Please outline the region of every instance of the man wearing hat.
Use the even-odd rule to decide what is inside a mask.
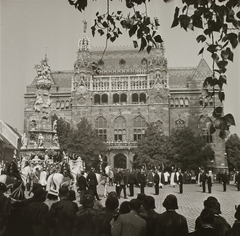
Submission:
[[[73,175],[72,177],[70,166],[68,162],[67,161],[67,156],[64,156],[63,161],[61,167],[60,174],[61,172],[64,176],[65,177],[71,177],[69,178],[73,179]]]
[[[48,236],[49,234],[48,225],[47,223],[48,207],[44,202],[46,199],[47,191],[46,191],[42,188],[38,188],[34,193],[34,201],[28,205],[25,211],[28,223],[30,223],[33,231],[33,235],[36,236]]]
[[[217,233],[217,235],[221,236],[225,236],[226,231],[231,228],[231,227],[227,221],[221,216],[220,215],[221,213],[220,204],[216,198],[212,196],[209,196],[204,202],[204,208],[208,208],[212,210],[214,214],[214,218],[215,218],[213,225],[213,229],[215,229]],[[196,230],[202,227],[200,216],[196,219],[195,224],[195,230]]]
[[[93,210],[94,201],[94,197],[90,194],[85,194],[83,198],[83,201],[82,206],[79,210],[75,215],[72,234],[74,236],[89,236],[98,235],[96,234],[97,226],[97,222],[98,210],[94,209]]]
[[[113,223],[112,224],[112,228],[111,230],[112,236],[145,236],[146,234],[146,221],[141,218],[138,214],[141,204],[138,199],[132,199],[130,202],[129,206],[130,208],[130,212],[125,214],[120,214],[117,220]]]
[[[10,177],[15,177],[16,179],[21,181],[22,179],[19,171],[18,168],[16,157],[14,154],[13,159],[9,165],[8,164],[7,171],[7,175],[12,176]]]
[[[179,235],[183,236],[187,236],[188,234],[188,227],[186,218],[182,215],[178,214],[175,210],[178,209],[178,205],[176,196],[171,194],[165,198],[165,199],[163,203],[163,207],[165,207],[166,211],[158,216],[157,220],[156,221],[155,236],[179,236]]]
[[[74,218],[75,215],[78,210],[77,204],[73,202],[68,199],[69,191],[67,186],[63,186],[59,189],[59,193],[60,201],[53,203],[49,212],[50,227],[53,229],[53,236],[67,236],[72,235],[72,230]]]
[[[235,207],[236,211],[234,216],[236,220],[235,221],[231,229],[230,229],[226,232],[225,236],[239,236],[240,234],[240,205],[236,206]]]
[[[101,200],[98,195],[97,191],[97,187],[98,183],[96,175],[94,171],[94,167],[93,169],[92,167],[87,177],[88,185],[89,185],[89,189],[91,189],[93,191],[94,195],[96,198],[96,199],[100,201]]]
[[[143,202],[143,206],[145,210],[144,212],[140,212],[139,215],[141,217],[146,221],[146,236],[153,236],[155,232],[156,222],[157,218],[159,214],[155,212],[155,199],[151,196],[146,196],[146,197]]]

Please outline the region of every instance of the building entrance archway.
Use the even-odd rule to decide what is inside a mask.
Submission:
[[[117,154],[116,156],[115,154],[114,161],[114,168],[121,168],[126,169],[127,167],[127,159],[125,155],[123,154]]]

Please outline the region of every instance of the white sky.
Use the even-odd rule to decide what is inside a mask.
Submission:
[[[103,13],[105,12],[106,0],[88,1],[89,6],[85,12],[81,13],[68,3],[69,0],[0,0],[1,45],[0,104],[0,119],[10,124],[21,132],[23,131],[24,107],[24,94],[26,91],[26,86],[32,82],[36,74],[34,67],[37,64],[43,59],[46,53],[49,60],[49,64],[52,70],[73,70],[73,64],[76,59],[77,44],[78,40],[82,35],[82,20],[86,19],[88,23],[87,35],[91,39],[93,47],[99,46],[103,48],[105,39],[97,35],[93,38],[91,34],[91,28],[96,11]],[[186,32],[178,27],[171,29],[175,6],[182,1],[175,0],[167,4],[160,0],[151,0],[151,4],[147,7],[149,16],[157,16],[160,22],[159,33],[163,37],[165,45],[167,58],[169,67],[182,67],[197,66],[201,58],[198,53],[203,45],[197,43],[195,39],[198,34],[192,31]],[[240,137],[240,97],[239,93],[240,89],[240,46],[235,52],[234,63],[230,63],[228,67],[228,84],[225,88],[226,97],[225,108],[225,113],[231,113],[234,115],[237,127],[231,127],[231,133],[237,133]],[[113,45],[110,41],[108,46],[132,46],[132,41],[125,33]],[[114,0],[110,2],[110,12],[121,9],[125,9],[123,0]],[[205,53],[204,57],[210,65],[209,55]]]

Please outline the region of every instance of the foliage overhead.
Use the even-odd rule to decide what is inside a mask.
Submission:
[[[226,149],[228,165],[230,169],[240,170],[240,139],[237,134],[234,134],[230,136],[226,142]]]
[[[173,17],[172,28],[179,26],[186,31],[190,30],[199,29],[203,32],[197,36],[196,41],[204,45],[199,52],[200,55],[205,51],[211,55],[212,61],[212,75],[205,78],[203,85],[203,98],[213,99],[214,106],[214,110],[216,109],[215,104],[215,99],[218,98],[222,104],[225,99],[225,94],[223,90],[223,85],[227,83],[227,78],[225,74],[229,62],[233,62],[234,56],[233,50],[240,44],[240,4],[239,0],[183,0],[178,2],[181,6],[175,8],[175,12]],[[110,3],[114,4],[113,1],[107,0],[107,5],[106,12],[101,14],[97,11],[93,26],[91,28],[93,37],[97,33],[106,37],[106,46],[103,55],[106,49],[108,41],[114,42],[122,33],[122,29],[126,29],[130,37],[136,36],[137,40],[133,40],[134,48],[139,47],[139,51],[145,50],[149,51],[158,44],[164,41],[157,31],[160,24],[158,18],[148,16],[147,7],[151,0],[124,0],[126,7],[132,13],[127,13],[120,11],[110,13]],[[229,116],[213,117],[211,128],[211,133],[220,127],[220,137],[224,138],[228,135],[229,125],[236,125],[233,117],[230,113]],[[88,0],[68,0],[68,2],[81,12],[87,8]],[[143,11],[137,11],[135,7],[142,5],[145,7]],[[232,120],[228,126],[224,124],[229,123],[229,117]],[[164,0],[164,2],[168,2],[172,0]],[[215,125],[215,123],[220,123],[220,125]],[[95,66],[97,72],[98,67]]]

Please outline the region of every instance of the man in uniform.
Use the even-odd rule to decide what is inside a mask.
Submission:
[[[7,175],[12,176],[10,177],[14,177],[18,180],[22,181],[22,179],[19,171],[18,168],[16,157],[14,154],[13,159],[12,161],[7,168]]]
[[[62,162],[60,173],[61,173],[65,176],[63,177],[71,177],[69,178],[73,179],[73,177],[71,173],[70,166],[67,161],[67,157],[65,156],[63,160],[63,164]]]

